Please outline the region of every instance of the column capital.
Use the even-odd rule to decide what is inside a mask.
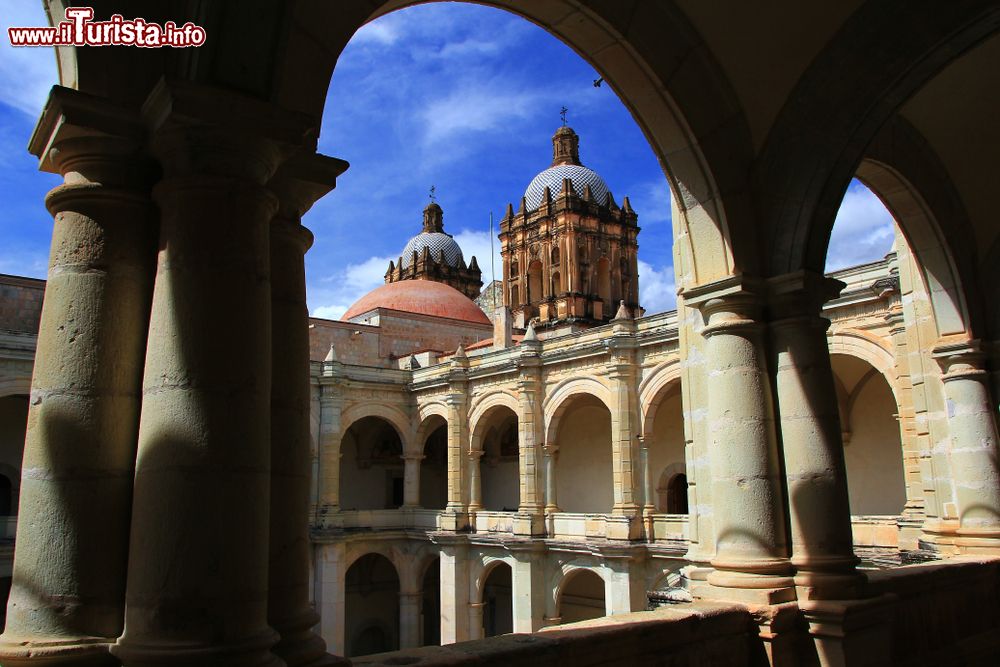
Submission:
[[[484,455],[484,451],[481,449],[470,449],[466,452],[469,459],[471,460],[480,458]]]
[[[802,270],[767,279],[769,313],[771,321],[802,318],[819,318],[825,303],[837,297],[847,284],[817,272]]]
[[[959,379],[984,379],[986,375],[984,364],[986,355],[979,340],[959,337],[945,337],[939,340],[931,350],[931,355],[942,369],[941,381],[946,382]]]
[[[425,459],[427,457],[422,454],[405,453],[399,457],[405,461],[412,461],[419,462]]]
[[[703,336],[708,337],[717,333],[741,330],[749,332],[758,329],[763,305],[761,294],[765,291],[762,282],[757,278],[741,275],[735,275],[715,282],[686,289],[680,294],[685,304],[700,310],[706,324],[702,331]]]
[[[28,150],[39,159],[39,170],[62,175],[68,185],[97,184],[107,187],[148,190],[154,180],[156,171],[152,162],[143,152],[146,130],[139,115],[104,99],[60,86],[54,86],[29,142]]]
[[[267,183],[278,167],[290,155],[302,148],[314,149],[317,133],[315,121],[305,114],[289,111],[257,98],[232,91],[189,81],[162,79],[153,89],[143,105],[141,114],[152,135],[151,147],[159,159],[167,177],[190,175],[236,177],[261,185]]]
[[[556,443],[547,443],[542,446],[542,450],[545,456],[554,456],[558,453],[559,447]]]
[[[320,199],[336,187],[336,179],[350,167],[347,161],[319,154],[303,151],[294,155],[282,164],[268,182],[268,186],[280,200],[277,218],[295,223]]]

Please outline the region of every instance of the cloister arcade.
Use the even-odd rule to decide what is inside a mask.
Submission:
[[[552,32],[589,61],[628,106],[663,166],[672,194],[678,313],[618,319],[605,327],[474,356],[457,352],[440,364],[418,369],[367,369],[334,360],[310,363],[303,258],[312,238],[300,218],[348,166],[315,151],[327,86],[345,44],[363,23],[414,2],[369,0],[144,3],[109,0],[96,9],[161,22],[178,17],[209,26],[212,44],[196,56],[123,48],[59,48],[60,75],[30,144],[42,167],[65,178],[46,200],[56,222],[28,409],[11,595],[0,651],[2,664],[334,665],[331,652],[420,643],[426,565],[437,557],[442,644],[475,637],[486,629],[477,583],[491,558],[511,567],[512,630],[527,633],[565,620],[568,599],[597,601],[600,576],[608,615],[644,609],[648,587],[675,572],[698,602],[724,601],[735,618],[753,620],[771,661],[792,650],[827,665],[959,660],[988,665],[996,656],[996,555],[1000,554],[1000,472],[997,461],[1000,230],[995,214],[1000,99],[1000,4],[990,0],[953,3],[633,2],[492,0]],[[852,520],[851,470],[857,427],[845,447],[839,399],[849,419],[888,400],[879,378],[830,356],[863,350],[896,399],[905,497],[902,516],[882,524]],[[831,227],[844,190],[855,175],[884,200],[899,224],[894,276],[879,292],[861,271],[834,281],[822,275]],[[518,510],[482,510],[489,429],[479,450],[469,448],[477,421],[498,403],[513,409],[517,424]],[[655,421],[679,378],[688,515],[659,512],[656,466],[680,464],[662,450]],[[342,610],[352,587],[390,587],[398,580],[399,619],[349,638]],[[575,432],[574,410],[605,438],[602,481],[592,504],[566,485],[589,433]],[[859,547],[920,553],[938,564],[883,573],[860,569]],[[352,455],[390,478],[385,496],[363,504],[345,471]],[[422,485],[436,460],[448,472],[443,510]],[[366,418],[385,419],[400,441],[368,454],[361,442],[386,429]],[[444,420],[443,456],[433,433],[416,436],[431,416]],[[869,352],[877,322],[891,359]],[[396,510],[398,469],[392,456],[403,456],[402,506]],[[69,2],[48,1],[55,22]]]

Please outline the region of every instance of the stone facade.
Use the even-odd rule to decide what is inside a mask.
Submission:
[[[28,146],[42,168],[64,179],[45,199],[53,218],[53,241],[31,380],[4,383],[26,413],[16,540],[0,662],[6,665],[333,665],[338,653],[459,640],[506,629],[531,630],[605,612],[609,620],[369,660],[377,664],[508,662],[634,664],[996,665],[1000,655],[996,557],[1000,554],[1000,487],[996,399],[1000,386],[1000,226],[995,221],[999,44],[997,2],[899,3],[493,1],[556,34],[591,64],[628,107],[662,166],[671,190],[678,312],[637,318],[627,307],[603,326],[542,340],[528,321],[520,344],[452,353],[407,369],[310,361],[303,256],[311,241],[301,216],[333,187],[346,162],[316,152],[324,104],[352,104],[352,95],[326,99],[327,85],[348,40],[366,22],[409,3],[371,1],[253,3],[273,20],[233,20],[243,6],[178,0],[166,6],[111,0],[104,13],[200,21],[209,27],[210,45],[192,57],[164,57],[150,50],[59,47],[59,77]],[[822,274],[836,212],[852,177],[860,177],[887,203],[902,231],[897,247],[898,295],[885,284],[842,292],[862,319],[855,327],[831,305],[843,284]],[[898,408],[902,514],[852,518],[852,473],[850,448],[887,440],[861,431],[878,382],[886,382]],[[633,612],[664,576],[684,612]],[[390,617],[354,623],[367,595],[377,595]],[[360,494],[352,465],[386,485],[382,494]],[[603,487],[566,485],[567,478],[602,469]],[[683,433],[684,475],[664,456]],[[658,510],[677,504],[686,483],[688,517]],[[529,278],[530,241],[515,280]],[[665,462],[664,503],[653,471]],[[63,4],[46,2],[53,22],[63,19]],[[24,360],[19,336],[4,359]],[[517,508],[507,508],[514,464]]]

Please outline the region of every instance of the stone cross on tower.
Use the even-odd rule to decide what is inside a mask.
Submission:
[[[431,202],[436,202],[436,189],[434,185],[431,185],[429,191],[429,198]]]
[[[563,106],[562,106],[560,111],[560,115],[562,123],[562,127],[567,125],[567,121],[566,116],[568,111],[567,107]]]

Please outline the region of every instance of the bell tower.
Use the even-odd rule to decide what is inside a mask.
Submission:
[[[639,315],[637,255],[637,215],[626,196],[619,207],[603,179],[595,172],[582,165],[579,158],[579,136],[565,124],[553,134],[553,164],[533,178],[516,211],[510,203],[500,224],[504,303],[512,312],[515,326],[522,327],[536,317],[542,326],[554,326],[561,323],[600,324],[614,318],[621,302],[635,315]]]

